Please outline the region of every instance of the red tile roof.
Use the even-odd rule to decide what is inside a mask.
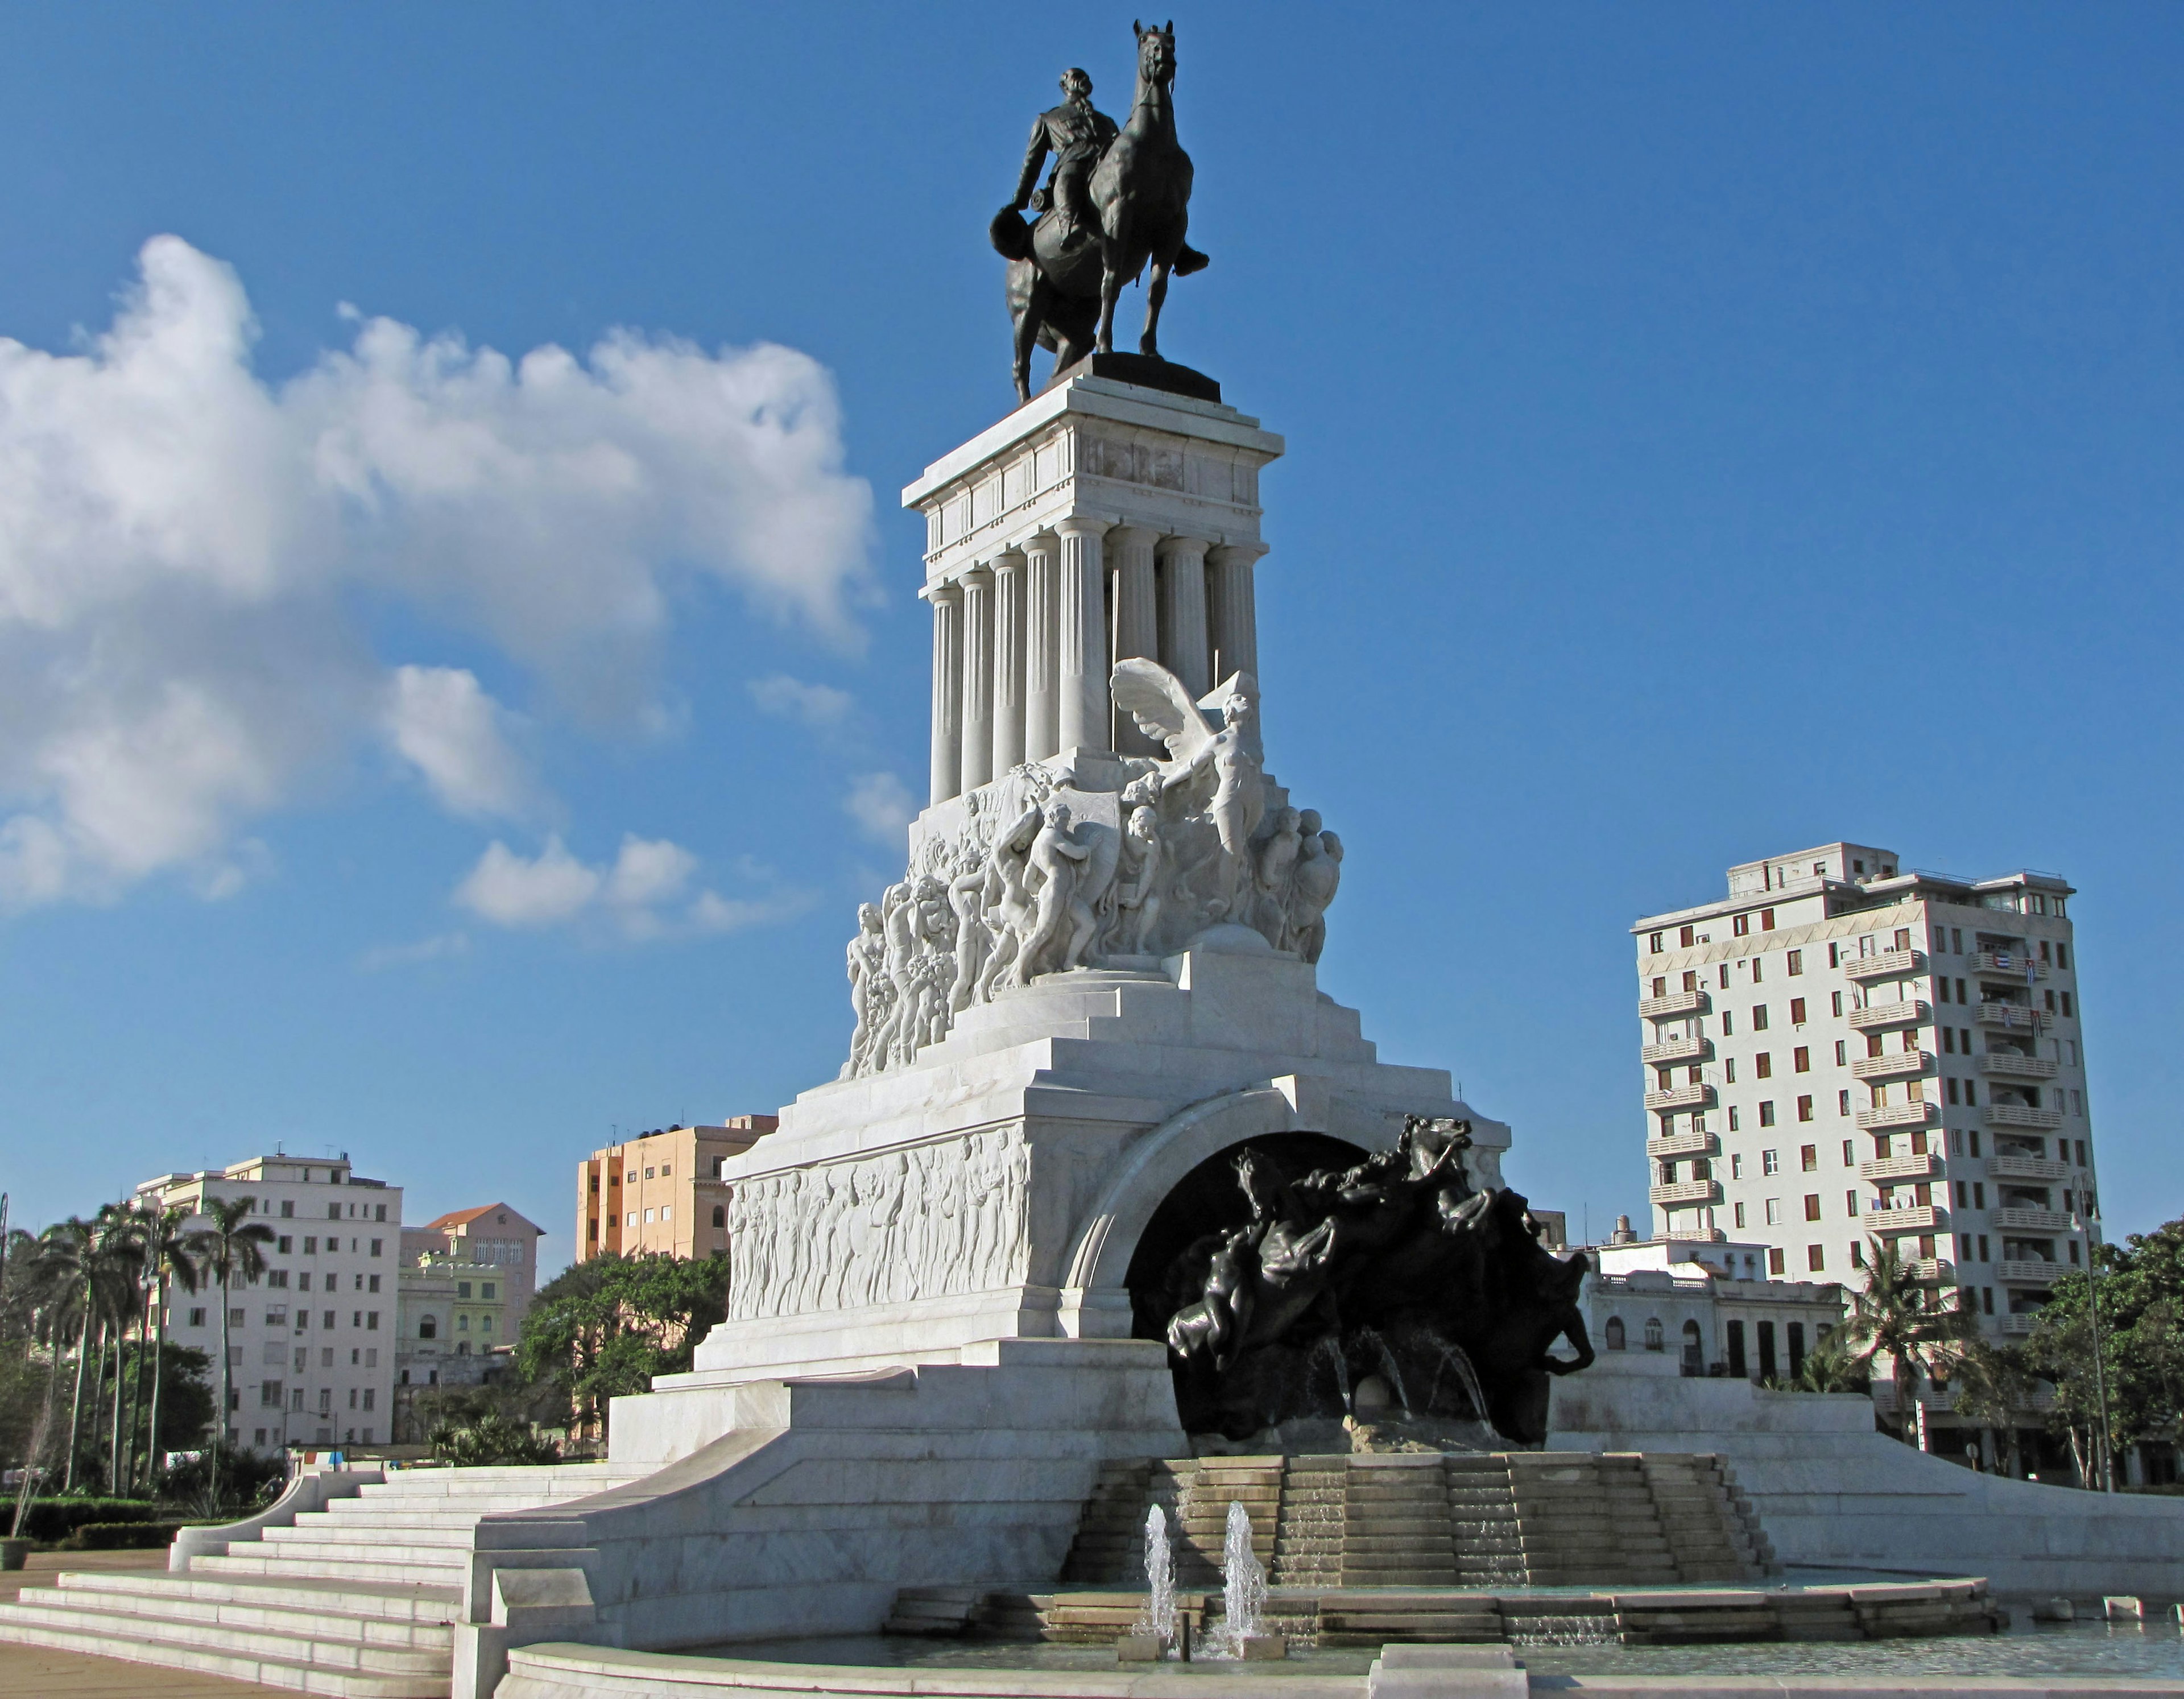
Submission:
[[[444,1230],[464,1225],[497,1211],[505,1212],[515,1217],[516,1222],[535,1232],[542,1234],[545,1231],[504,1203],[497,1203],[447,1213],[425,1225],[421,1231]]]

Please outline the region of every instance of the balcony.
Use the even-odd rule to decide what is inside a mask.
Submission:
[[[1995,1317],[2000,1332],[2006,1335],[2027,1335],[2033,1332],[2036,1319],[2035,1312],[2001,1315]]]
[[[2001,1283],[2048,1288],[2059,1275],[2068,1271],[2063,1267],[2041,1259],[2003,1261],[1994,1265],[1996,1279]]]
[[[2047,965],[2027,955],[1981,950],[1971,955],[1970,960],[1974,972],[1982,977],[2008,979],[2022,983],[2047,978],[2048,970]]]
[[[1851,1070],[1854,1077],[1862,1079],[1885,1079],[1922,1074],[1931,1062],[1931,1056],[1921,1050],[1891,1052],[1853,1059]]]
[[[1641,1000],[1639,1011],[1642,1018],[1662,1018],[1685,1014],[1705,1013],[1709,1006],[1708,993],[1702,989],[1674,992],[1663,996]]]
[[[1870,1211],[1864,1219],[1865,1230],[1874,1236],[1886,1238],[1937,1232],[1946,1225],[1947,1213],[1940,1206],[1914,1205],[1895,1208]]]
[[[2043,1233],[2069,1233],[2071,1229],[2070,1217],[2067,1213],[2042,1208],[2002,1207],[1992,1211],[1990,1219],[1994,1229],[2003,1231],[2025,1231]]]
[[[1711,1157],[1718,1153],[1718,1141],[1713,1134],[1705,1132],[1685,1132],[1668,1137],[1649,1139],[1646,1145],[1648,1159],[1664,1161]]]
[[[1953,1262],[1940,1258],[1915,1258],[1908,1261],[1903,1265],[1910,1279],[1919,1284],[1932,1285],[1954,1284],[1957,1272]]]
[[[1978,1024],[1986,1028],[2036,1034],[2045,1024],[2041,1012],[2028,1007],[1994,1000],[1981,1001],[1974,1018]]]
[[[1890,1184],[1910,1183],[1939,1178],[1944,1173],[1944,1163],[1938,1153],[1930,1152],[1868,1160],[1860,1164],[1860,1178],[1877,1184]]]
[[[1841,959],[1841,966],[1847,978],[1860,983],[1910,977],[1920,971],[1920,954],[1914,950],[1904,949],[1887,951],[1868,956],[1847,956]]]
[[[2072,1170],[2067,1162],[1997,1151],[1989,1161],[1988,1172],[1996,1179],[2010,1178],[2047,1182],[2067,1180]]]
[[[2063,1117],[2060,1111],[2021,1105],[1990,1103],[1984,1107],[1983,1114],[1991,1125],[2052,1130],[2061,1126]]]
[[[1696,1084],[1685,1084],[1645,1093],[1644,1106],[1648,1111],[1666,1112],[1706,1108],[1713,1103],[1713,1087],[1702,1083]]]
[[[1702,1061],[1711,1055],[1711,1042],[1700,1035],[1669,1039],[1641,1047],[1641,1061],[1649,1065]]]
[[[2015,1078],[2038,1079],[2052,1078],[2058,1073],[2059,1064],[2055,1060],[2023,1055],[2012,1050],[1991,1050],[1979,1056],[1979,1070],[1985,1074]]]
[[[1712,1179],[1679,1182],[1665,1184],[1656,1184],[1649,1188],[1649,1202],[1655,1206],[1669,1209],[1712,1205],[1719,1202],[1723,1193],[1719,1182]]]
[[[1934,1106],[1928,1101],[1915,1101],[1908,1103],[1868,1108],[1856,1111],[1855,1122],[1863,1130],[1881,1130],[1900,1128],[1918,1128],[1927,1124],[1930,1111]]]
[[[1852,1010],[1847,1016],[1848,1025],[1855,1030],[1867,1031],[1927,1023],[1931,1018],[1931,1006],[1923,1000],[1912,999],[1896,1002],[1872,1004]]]

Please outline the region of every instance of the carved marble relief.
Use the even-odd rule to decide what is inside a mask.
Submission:
[[[760,1176],[737,1184],[728,1205],[730,1273],[728,1319],[749,1320],[894,1303],[991,1290],[1022,1282],[1027,1273],[1030,1152],[1018,1128],[972,1133],[964,1138]]]
[[[1343,846],[1315,811],[1273,805],[1261,763],[1255,682],[1245,674],[1232,678],[1216,725],[1173,675],[1150,660],[1128,660],[1114,669],[1114,701],[1167,748],[1167,760],[1124,758],[1114,790],[1089,796],[1042,764],[1027,764],[965,795],[959,825],[920,843],[905,878],[864,908],[845,958],[855,1027],[841,1078],[854,1078],[905,1064],[946,1034],[963,1011],[1041,975],[1099,966],[1150,967],[1217,923],[1253,927],[1274,947],[1316,963],[1325,944],[1325,915],[1340,884]]]

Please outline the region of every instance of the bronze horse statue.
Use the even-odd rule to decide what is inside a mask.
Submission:
[[[1020,209],[1032,201],[1028,180],[1017,202],[997,214],[989,231],[994,247],[1008,260],[1006,291],[1014,326],[1013,376],[1020,402],[1029,399],[1030,354],[1034,344],[1054,351],[1057,372],[1094,352],[1112,353],[1114,311],[1122,287],[1152,266],[1140,354],[1158,359],[1157,327],[1170,274],[1186,276],[1205,267],[1209,259],[1185,242],[1194,168],[1177,139],[1171,97],[1176,63],[1172,22],[1155,29],[1134,23],[1139,52],[1134,103],[1128,120],[1105,146],[1080,192],[1089,193],[1090,220],[1078,216],[1065,174],[1072,162],[1060,161],[1039,223],[1028,226]],[[1034,160],[1041,148],[1041,131],[1034,130]],[[1111,129],[1084,104],[1083,114]],[[1066,108],[1045,118],[1066,117]]]

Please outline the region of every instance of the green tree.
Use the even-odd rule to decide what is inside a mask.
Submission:
[[[148,1487],[158,1473],[161,1461],[161,1409],[164,1371],[171,1351],[166,1342],[167,1293],[175,1290],[194,1295],[200,1287],[200,1276],[195,1235],[184,1228],[189,1212],[182,1206],[164,1209],[147,1208],[141,1238],[150,1313],[154,1318],[150,1407],[145,1427],[148,1447],[145,1478]]]
[[[609,1252],[574,1265],[539,1290],[523,1323],[515,1352],[516,1373],[554,1419],[576,1431],[606,1435],[608,1400],[649,1390],[653,1377],[688,1369],[695,1347],[723,1316],[729,1266],[724,1254],[697,1261],[657,1254],[627,1256]]]
[[[2088,1483],[2099,1478],[2101,1408],[2105,1393],[2109,1429],[2117,1446],[2126,1447],[2149,1440],[2174,1441],[2184,1420],[2184,1221],[2174,1221],[2149,1234],[2128,1235],[2124,1244],[2094,1246],[2098,1273],[2099,1352],[2095,1356],[2093,1277],[2088,1271],[2075,1269],[2056,1279],[2026,1345],[2026,1356],[2039,1373],[2054,1383],[2056,1398],[2049,1424],[2067,1440]]]
[[[1826,1334],[1806,1356],[1797,1374],[1786,1385],[1786,1390],[1821,1394],[1866,1393],[1869,1387],[1869,1375],[1849,1347],[1845,1329],[1839,1328]]]
[[[1947,1366],[1956,1413],[1981,1428],[1985,1456],[2012,1476],[2022,1473],[2019,1435],[2019,1418],[2031,1405],[2038,1381],[2022,1349],[2015,1346],[1996,1347],[1975,1336],[1962,1345]],[[1997,1434],[2002,1437],[2001,1456],[1997,1459],[1993,1440]]]
[[[1908,1262],[1891,1245],[1870,1239],[1865,1290],[1850,1295],[1851,1314],[1836,1334],[1852,1360],[1872,1372],[1885,1360],[1896,1390],[1898,1437],[1925,1450],[1924,1410],[1915,1395],[1919,1380],[1931,1378],[1953,1346],[1975,1335],[1976,1323],[1951,1301],[1917,1281]]]
[[[219,1459],[225,1454],[228,1414],[233,1403],[229,1301],[234,1285],[256,1284],[265,1270],[264,1247],[276,1238],[272,1228],[250,1218],[256,1202],[251,1195],[226,1200],[207,1194],[202,1211],[208,1224],[188,1234],[187,1242],[202,1276],[218,1287],[220,1297],[219,1399],[213,1425],[214,1482],[217,1491]]]

